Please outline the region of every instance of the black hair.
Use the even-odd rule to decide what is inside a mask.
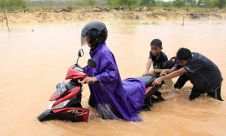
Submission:
[[[190,50],[186,48],[180,48],[177,52],[176,57],[177,59],[182,60],[188,60],[192,58],[192,54]]]
[[[162,44],[161,40],[157,39],[153,39],[150,44],[151,45],[153,45],[161,48],[162,50]]]

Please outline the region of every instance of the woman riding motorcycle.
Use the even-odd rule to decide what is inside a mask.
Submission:
[[[105,42],[108,36],[108,32],[105,24],[101,22],[91,22],[86,25],[83,29],[81,33],[81,45],[86,45],[87,44],[90,48],[90,54],[91,58],[95,61],[95,67],[87,66],[83,69],[88,76],[81,82],[89,85],[90,92],[91,92],[89,100],[89,104],[97,109],[100,116],[104,119],[122,119],[130,121],[139,121],[143,120],[137,115],[141,110],[142,106],[144,102],[145,94],[145,82],[139,79],[135,78],[129,78],[122,81],[119,72],[116,61],[113,54],[107,46]]]

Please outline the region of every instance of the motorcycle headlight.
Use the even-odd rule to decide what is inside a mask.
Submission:
[[[67,100],[65,101],[60,103],[53,107],[52,109],[57,109],[65,107],[69,102],[71,100]]]
[[[50,101],[48,105],[48,108],[46,109],[50,109],[48,110],[52,109],[52,107],[55,102],[56,101]]]
[[[75,70],[83,73],[85,71],[81,68],[76,66],[73,68]]]
[[[67,91],[66,84],[64,83],[61,83],[57,84],[56,88],[56,92],[59,97],[60,95]]]

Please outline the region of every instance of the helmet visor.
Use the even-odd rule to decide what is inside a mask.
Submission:
[[[88,39],[85,35],[84,37],[82,36],[81,36],[81,46],[89,45],[88,44]]]

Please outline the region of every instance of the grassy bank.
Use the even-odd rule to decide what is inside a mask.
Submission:
[[[159,8],[163,7],[164,8],[213,8],[217,8],[221,9],[225,8],[225,6],[226,0],[200,0],[197,2],[194,0],[182,0],[176,0],[168,2],[164,2],[160,0],[70,0],[66,2],[65,1],[61,2],[60,1],[56,2],[48,1],[39,1],[19,0],[0,0],[0,6],[1,10],[12,11],[20,10],[24,11],[37,9],[43,10],[50,9],[72,9],[91,8],[98,7],[98,8],[119,9],[133,9],[145,7],[152,8],[156,7]]]
[[[157,21],[172,20],[191,20],[196,19],[210,20],[221,19],[226,20],[226,9],[221,9],[217,7],[210,7],[212,8],[202,7],[184,6],[180,7],[176,6],[171,2],[169,2],[165,5],[161,2],[157,2],[155,6],[149,3],[140,3],[136,0],[128,5],[121,3],[121,6],[119,0],[113,1],[109,0],[101,3],[99,2],[88,0],[81,0],[66,2],[28,2],[24,0],[0,0],[1,11],[7,11],[8,13],[0,14],[0,25],[11,24],[29,23],[34,24],[34,23],[57,22],[75,22],[89,20],[105,20],[109,21],[122,20],[128,20],[133,23],[138,23],[149,24]],[[111,2],[118,2],[119,3],[108,3]],[[170,3],[172,5],[166,5]]]

